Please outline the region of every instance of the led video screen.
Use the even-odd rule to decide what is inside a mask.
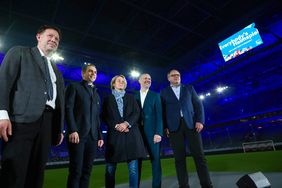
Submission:
[[[244,28],[238,32],[234,34],[218,44],[222,54],[225,61],[226,62],[241,55],[242,54],[262,44],[263,44],[262,38],[261,37],[257,28],[255,28],[255,23],[252,23]]]

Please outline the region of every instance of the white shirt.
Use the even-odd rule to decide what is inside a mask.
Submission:
[[[180,99],[180,87],[181,89],[180,85],[176,86],[171,85],[171,87],[178,100]],[[183,113],[181,109],[180,112],[181,117],[183,117]]]
[[[56,81],[56,76],[54,71],[51,65],[50,59],[51,59],[50,57],[46,57],[48,62],[48,66],[49,70],[52,83],[53,89],[53,99],[50,101],[47,100],[46,103],[46,105],[48,105],[52,107],[54,110],[55,108],[55,101],[57,96]],[[9,120],[9,116],[7,111],[5,110],[0,110],[0,120],[5,120],[3,119]],[[41,55],[42,56],[44,56],[44,53],[38,48]],[[48,92],[44,93],[44,94],[48,94],[46,93]]]
[[[179,101],[180,95],[180,85],[176,86],[171,85],[171,87],[177,98]]]
[[[9,120],[8,112],[5,110],[0,110],[0,120],[6,120],[4,119]]]
[[[141,106],[143,109],[145,99],[148,92],[148,89],[144,91],[140,90],[140,94]]]

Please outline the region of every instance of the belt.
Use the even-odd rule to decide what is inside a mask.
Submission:
[[[45,105],[45,111],[53,111],[54,110],[51,106],[47,105]]]

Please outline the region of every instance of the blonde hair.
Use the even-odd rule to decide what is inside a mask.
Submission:
[[[123,75],[117,75],[112,78],[110,83],[111,89],[115,89],[114,84],[117,78],[119,77],[123,78],[124,82],[124,88],[123,89],[125,90],[127,86],[127,82],[125,76]]]

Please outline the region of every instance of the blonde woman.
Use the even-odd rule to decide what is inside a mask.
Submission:
[[[112,94],[108,96],[104,99],[103,105],[102,116],[107,125],[108,131],[106,143],[106,174],[105,181],[106,188],[113,188],[115,185],[115,175],[116,167],[117,163],[122,162],[127,162],[128,166],[129,176],[129,187],[136,188],[138,187],[138,159],[146,157],[146,153],[141,135],[139,131],[138,122],[139,115],[140,111],[136,101],[133,95],[127,94],[125,90],[127,85],[126,78],[122,75],[118,75],[112,78],[111,83]]]

